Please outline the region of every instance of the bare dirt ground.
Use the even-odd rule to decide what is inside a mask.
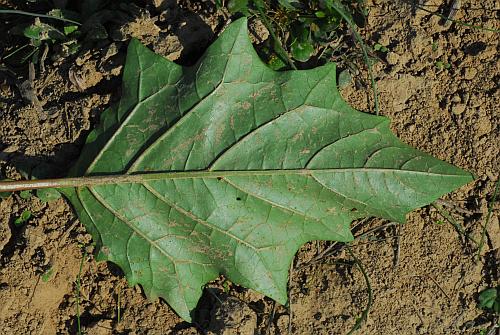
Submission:
[[[86,334],[314,334],[347,334],[368,302],[367,286],[362,274],[347,249],[324,242],[306,244],[296,256],[290,282],[290,310],[261,295],[221,280],[209,284],[199,306],[195,325],[184,322],[162,301],[148,301],[139,287],[129,287],[118,269],[112,264],[94,262],[91,240],[64,198],[48,203],[15,194],[0,201],[0,334],[77,334],[77,276],[81,273],[80,303],[81,325]],[[444,25],[439,18],[400,2],[372,0],[364,37],[370,44],[379,43],[388,48],[374,68],[380,91],[381,113],[391,118],[393,131],[406,143],[472,172],[477,180],[447,196],[442,205],[469,234],[479,239],[500,170],[500,146],[498,33],[472,29],[456,24]],[[119,78],[127,40],[133,35],[169,59],[189,63],[220,33],[227,19],[204,3],[193,2],[138,15],[135,20],[122,25],[112,43],[97,49],[90,49],[71,59],[47,60],[44,72],[37,68],[32,87],[39,101],[39,106],[25,102],[14,79],[0,72],[0,170],[3,176],[15,179],[22,177],[16,167],[29,165],[47,175],[63,175],[78,154],[86,135],[96,123],[101,112],[119,98]],[[387,225],[352,244],[352,251],[364,265],[371,281],[373,303],[368,319],[358,334],[478,334],[492,325],[496,318],[477,307],[478,293],[485,288],[500,285],[500,203],[496,201],[486,235],[486,242],[480,259],[476,260],[476,248],[453,228],[432,206],[410,213],[405,224],[396,226],[375,218],[353,224],[357,236],[383,225]],[[478,25],[499,29],[499,3],[494,0],[477,1],[464,0],[456,18]],[[366,85],[359,79],[342,91],[343,96],[360,110],[369,110]],[[13,221],[27,208],[33,215],[25,225],[16,226]],[[429,0],[425,5],[432,11],[447,7],[448,2]],[[448,69],[436,66],[437,62],[450,65]],[[5,38],[0,47],[7,48],[9,41]]]

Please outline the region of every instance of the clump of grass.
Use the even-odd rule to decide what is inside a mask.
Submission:
[[[75,53],[79,50],[80,46],[77,38],[80,33],[81,23],[70,18],[75,16],[56,8],[48,10],[46,13],[36,13],[19,10],[0,9],[0,17],[7,15],[15,15],[26,16],[27,20],[22,20],[8,31],[10,34],[19,36],[23,44],[16,48],[8,51],[1,57],[3,62],[7,62],[17,64],[23,64],[29,61],[34,64],[43,63],[48,54],[50,49],[64,51],[61,56],[68,56]]]
[[[127,1],[89,0],[70,2],[60,8],[55,7],[52,1],[40,1],[32,0],[29,8],[35,8],[37,12],[11,9],[0,9],[0,19],[15,17],[26,18],[17,20],[14,25],[9,29],[8,34],[19,37],[19,43],[17,47],[7,50],[0,57],[1,62],[10,65],[20,65],[29,62],[43,66],[44,59],[49,56],[55,59],[64,58],[75,54],[82,50],[95,44],[104,42],[109,39],[110,33],[108,32],[112,27],[116,27],[116,23],[129,21],[136,13],[137,8],[134,4]]]

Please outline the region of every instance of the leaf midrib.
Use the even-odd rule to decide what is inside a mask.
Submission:
[[[28,190],[50,188],[61,188],[82,187],[98,185],[120,184],[129,183],[141,183],[148,181],[170,179],[220,178],[229,177],[273,176],[286,175],[302,175],[309,176],[326,173],[352,173],[356,172],[373,173],[389,173],[410,174],[426,176],[436,176],[454,178],[462,178],[471,179],[471,175],[467,173],[457,174],[439,173],[424,171],[407,170],[384,168],[370,168],[363,167],[359,168],[338,168],[316,169],[286,169],[264,170],[223,170],[209,171],[205,170],[187,171],[175,171],[129,174],[115,174],[52,179],[41,179],[5,182],[0,183],[0,192],[10,192],[22,190]]]

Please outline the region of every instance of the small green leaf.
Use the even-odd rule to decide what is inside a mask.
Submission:
[[[378,43],[376,43],[373,48],[374,48],[375,51],[380,51],[385,53],[389,50],[386,47]]]
[[[268,61],[268,64],[270,68],[277,71],[277,70],[281,70],[287,67],[287,65],[281,58],[276,55],[272,55]]]
[[[4,199],[9,197],[12,193],[13,192],[0,192],[0,199]]]
[[[226,280],[223,282],[223,286],[222,284],[225,293],[228,293],[230,290],[230,281]]]
[[[43,282],[48,282],[51,278],[53,274],[53,272],[54,272],[52,267],[50,268],[42,274],[41,278]]]
[[[311,57],[314,52],[314,47],[311,42],[307,41],[304,41],[300,42],[299,40],[295,40],[291,45],[291,49],[292,57],[297,60],[303,62],[307,61]]]
[[[443,61],[439,60],[440,61],[436,61],[435,64],[436,68],[438,68],[440,70],[446,69],[450,69],[451,68],[451,64],[447,63]]]
[[[20,192],[19,195],[22,199],[27,199],[31,198],[32,194],[31,191],[27,190],[24,190]]]
[[[278,0],[279,4],[286,9],[291,10],[295,10],[301,6],[300,1],[294,0]]]
[[[32,215],[31,211],[27,210],[24,210],[21,215],[21,216],[17,218],[14,220],[14,224],[17,226],[20,226],[26,222],[30,219]]]
[[[497,288],[490,288],[481,292],[479,296],[479,307],[482,309],[494,309],[495,305],[497,305],[495,312],[497,313],[500,312],[498,309],[500,306],[500,297],[498,294]]]
[[[53,9],[48,12],[47,15],[58,18],[65,18],[61,9],[57,8],[55,9]]]
[[[41,27],[33,25],[26,27],[23,32],[24,36],[30,39],[39,40],[43,39],[42,32],[43,34],[43,30]]]
[[[64,33],[65,35],[69,35],[74,32],[77,31],[79,27],[76,25],[68,25],[70,26],[65,26],[64,29]]]
[[[36,194],[39,199],[43,202],[50,202],[58,199],[61,197],[61,193],[56,189],[52,188],[47,188],[49,189],[41,189],[37,190]]]
[[[322,18],[326,17],[326,13],[323,11],[316,11],[315,14],[316,17],[321,18]]]
[[[31,39],[35,41],[56,40],[60,40],[65,38],[64,34],[52,26],[41,22],[37,22],[25,28],[23,32],[24,36]]]
[[[229,12],[233,14],[238,13],[242,13],[243,15],[247,15],[249,14],[248,9],[249,4],[249,0],[230,0],[227,5]]]

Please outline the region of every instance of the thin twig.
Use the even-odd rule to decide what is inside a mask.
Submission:
[[[474,29],[481,30],[489,31],[498,33],[500,30],[481,26],[478,26],[466,23],[462,21],[449,18],[445,15],[435,12],[429,10],[417,4],[416,7],[421,10],[433,15],[435,15],[445,20],[450,21],[457,24]]]
[[[271,326],[273,322],[275,315],[276,307],[276,303],[273,299],[272,304],[272,309],[270,314],[269,317],[266,329],[265,334],[268,335],[270,334]]]
[[[479,244],[478,243],[477,260],[479,260],[481,256],[481,252],[484,244],[486,235],[487,227],[491,218],[493,210],[493,206],[496,200],[497,195],[500,183],[499,179],[496,184],[492,199],[491,200],[488,206],[488,211],[486,221],[483,228]]]
[[[66,22],[72,23],[79,26],[82,24],[79,22],[64,18],[49,15],[34,13],[18,10],[6,10],[0,9],[0,14],[11,14],[24,15],[29,16],[46,18],[53,19]]]
[[[356,248],[362,246],[384,241],[396,238],[396,236],[388,236],[386,237],[377,239],[362,243],[358,243],[351,245],[352,248]]]
[[[391,222],[393,221],[389,222],[380,226],[372,228],[361,234],[355,237],[355,239],[362,239],[371,234],[383,229],[390,227],[390,226],[399,225],[399,223],[397,222]]]
[[[57,247],[56,249],[60,249],[64,244],[67,238],[71,232],[76,226],[79,222],[78,220],[74,219],[70,227],[66,230],[61,238],[58,242]]]
[[[120,323],[121,321],[121,294],[120,289],[118,289],[117,294],[117,323]]]
[[[294,262],[292,258],[292,261],[290,265],[289,274],[288,293],[288,305],[289,313],[288,330],[288,334],[290,335],[292,330],[292,321],[293,313],[292,306],[291,287],[293,271]]]
[[[425,277],[431,280],[445,296],[451,303],[451,299],[450,297],[444,290],[437,282],[434,278],[426,274],[422,274],[424,275],[416,275],[413,277]]]
[[[418,310],[417,307],[413,301],[412,304],[412,305],[414,309],[415,313],[420,320],[423,325],[424,323],[424,322],[423,318],[421,314]]]
[[[444,207],[452,208],[452,209],[458,213],[465,214],[471,216],[475,214],[479,214],[482,212],[476,211],[472,211],[465,209],[462,208],[456,205],[452,202],[440,199],[439,199],[434,202]]]
[[[460,235],[468,239],[474,243],[476,245],[478,245],[478,242],[472,237],[467,233],[464,230],[460,224],[448,213],[435,203],[430,204],[437,210],[439,214],[445,218],[455,229],[459,234]]]
[[[80,309],[80,300],[81,282],[81,278],[83,266],[84,261],[87,255],[85,248],[80,263],[79,272],[77,276],[76,287],[77,292],[76,293],[76,305],[77,329],[77,333],[78,335],[82,335],[83,334],[81,330]]]
[[[346,243],[346,248],[348,252],[353,259],[356,264],[361,272],[365,280],[367,286],[368,296],[368,300],[366,308],[363,311],[361,315],[357,320],[355,324],[347,334],[350,335],[360,328],[363,323],[367,320],[370,309],[373,301],[372,290],[370,280],[368,275],[362,263],[355,255]]]
[[[395,268],[398,267],[400,258],[400,249],[401,231],[403,227],[402,225],[399,225],[395,226],[395,233],[396,239],[395,244],[395,251],[393,267]]]

